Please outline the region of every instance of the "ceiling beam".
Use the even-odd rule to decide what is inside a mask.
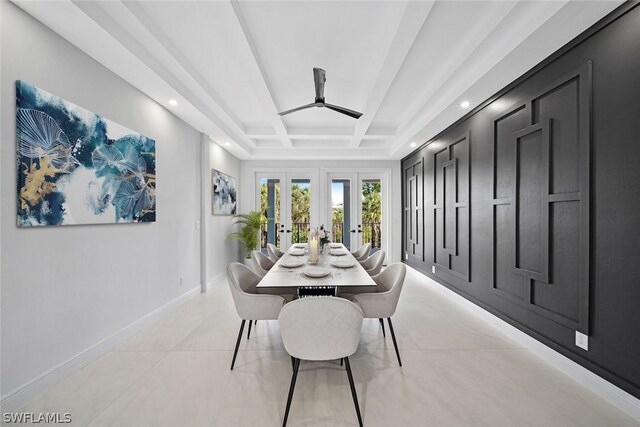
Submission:
[[[465,110],[460,109],[458,102],[480,79],[522,43],[533,34],[546,22],[563,8],[569,2],[565,1],[546,3],[544,8],[533,2],[519,2],[504,12],[504,16],[483,34],[477,37],[477,43],[467,47],[468,51],[461,51],[461,58],[453,58],[449,65],[440,76],[439,80],[432,85],[432,89],[420,96],[421,101],[409,113],[399,128],[400,132],[391,142],[392,153],[408,151],[407,144],[410,140],[419,144],[425,142],[425,129],[431,128],[431,124],[436,118],[446,116],[452,118],[449,124],[465,114]],[[475,103],[479,103],[496,91],[492,89],[483,99],[470,99]],[[427,139],[435,135],[433,132]]]
[[[233,139],[250,151],[254,145],[252,141],[246,137],[241,121],[233,114],[231,110],[222,100],[220,96],[193,65],[171,41],[171,40],[147,14],[138,2],[125,2],[121,1],[118,3],[122,8],[121,13],[127,13],[130,19],[135,20],[139,27],[144,29],[149,36],[160,48],[166,52],[173,67],[178,67],[185,73],[187,78],[197,85],[197,91],[187,98],[193,103],[195,96],[206,95],[206,103],[212,107],[212,120],[222,120],[229,129],[229,133],[233,134]],[[217,141],[223,143],[227,141]]]
[[[201,110],[199,105],[193,105],[183,97],[182,85],[177,86],[166,81],[148,62],[144,61],[134,52],[123,45],[121,41],[75,3],[70,0],[62,0],[54,2],[38,2],[14,0],[15,4],[95,60],[165,108],[167,100],[171,98],[177,99],[181,104],[180,109],[171,109],[172,113],[179,117],[199,131],[207,133],[213,138],[227,139],[231,140],[232,136],[225,128],[205,114],[206,109]],[[233,153],[245,159],[251,152],[239,144]]]
[[[276,132],[276,134],[280,139],[284,147],[292,147],[292,142],[289,136],[285,125],[281,117],[277,114],[280,109],[277,103],[275,95],[265,71],[260,56],[243,15],[240,6],[238,2],[231,0],[230,3],[236,16],[236,20],[242,31],[247,48],[251,53],[250,57],[253,58],[254,71],[259,76],[263,84],[258,95],[262,97],[265,101],[265,105],[268,106],[267,111],[272,117],[271,124]]]
[[[407,2],[395,35],[383,59],[378,76],[372,88],[368,91],[370,95],[363,112],[363,116],[356,122],[354,134],[350,141],[350,147],[357,148],[365,136],[396,77],[429,15],[435,2],[429,1],[427,2]]]

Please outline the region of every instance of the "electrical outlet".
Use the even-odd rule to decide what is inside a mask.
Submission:
[[[588,351],[588,336],[578,331],[576,331],[575,336],[575,345],[585,350],[586,351]]]
[[[183,283],[183,279],[181,276],[179,279],[179,286],[182,287]]]
[[[436,273],[436,269],[435,265],[432,265],[432,269],[431,270],[434,275]]]
[[[408,253],[405,253],[405,260],[408,260],[409,256]]]
[[[198,219],[196,222],[196,229],[199,230],[200,228],[200,222]]]

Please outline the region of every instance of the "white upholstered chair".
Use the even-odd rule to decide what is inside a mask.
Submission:
[[[259,251],[253,251],[251,255],[253,261],[254,267],[254,271],[261,276],[264,276],[276,263]]]
[[[399,262],[390,265],[381,273],[372,278],[377,284],[375,292],[355,294],[350,299],[360,305],[365,318],[379,318],[384,332],[384,326],[383,319],[387,318],[388,324],[392,337],[395,350],[399,364],[402,366],[401,360],[396,339],[391,320],[391,316],[395,313],[399,298],[402,289],[406,274],[406,266]]]
[[[258,293],[256,286],[262,278],[254,273],[251,269],[243,264],[235,262],[228,266],[227,272],[228,280],[230,287],[236,310],[242,320],[234,352],[231,366],[231,370],[233,370],[246,320],[249,320],[249,328],[247,338],[248,340],[251,328],[252,320],[273,320],[277,319],[282,307],[286,302],[286,298],[280,295],[262,294]]]
[[[270,259],[275,263],[280,258],[285,254],[278,248],[278,247],[271,243],[267,243],[267,251]]]
[[[321,361],[339,359],[344,360],[354,403],[359,423],[362,427],[362,421],[355,387],[348,357],[352,355],[357,350],[363,318],[363,312],[357,305],[350,301],[340,298],[320,296],[301,298],[285,305],[282,309],[278,318],[285,350],[291,355],[293,363],[293,372],[282,426],[286,426],[288,416],[294,391],[300,360]]]
[[[375,276],[381,272],[385,257],[385,251],[380,250],[375,253],[366,259],[359,262],[362,266],[371,276]]]
[[[357,250],[351,253],[358,261],[364,260],[368,258],[371,247],[371,243],[366,243]]]

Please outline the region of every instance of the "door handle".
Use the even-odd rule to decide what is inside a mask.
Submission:
[[[291,233],[291,230],[286,230],[286,233]]]
[[[356,232],[361,233],[362,233],[362,230],[359,230]]]
[[[355,230],[350,230],[351,233],[355,233],[357,231]]]
[[[280,232],[281,234],[286,232],[284,231],[286,230],[279,230],[279,234]]]

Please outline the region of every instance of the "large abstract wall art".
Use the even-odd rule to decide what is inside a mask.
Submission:
[[[17,137],[17,221],[19,227],[84,224],[155,222],[156,211],[155,141],[132,131],[93,113],[22,81],[16,81],[17,113],[16,117]]]
[[[237,193],[236,195],[237,179],[212,168],[212,194],[213,200],[212,215],[232,215],[236,214],[237,202]]]

